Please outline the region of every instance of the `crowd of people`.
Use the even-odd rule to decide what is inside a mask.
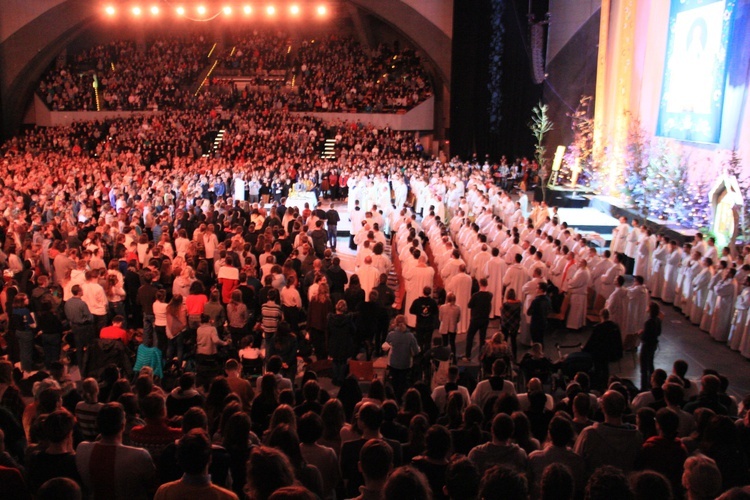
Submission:
[[[742,350],[748,334],[746,278],[750,262],[699,237],[679,254],[676,244],[624,220],[605,251],[598,235],[582,234],[559,219],[556,209],[526,194],[538,181],[538,165],[526,160],[490,162],[427,159],[415,135],[353,123],[327,124],[266,107],[242,112],[183,112],[32,130],[2,146],[0,228],[4,361],[0,361],[0,497],[5,498],[305,498],[598,499],[741,498],[750,479],[750,400],[729,396],[727,377],[710,368],[691,380],[685,360],[674,360],[670,375],[653,362],[661,333],[661,304],[674,304],[717,339]],[[572,330],[594,327],[582,351],[556,363],[544,354],[544,342],[555,320]],[[641,387],[609,373],[609,363],[641,344]],[[349,368],[387,353],[387,373],[362,385]],[[348,217],[354,265],[342,267],[337,226]],[[337,159],[321,159],[318,147],[323,136],[337,141]],[[290,200],[308,190],[316,193],[314,205],[296,206]],[[225,137],[215,150],[206,139],[221,126]],[[393,274],[403,283],[403,296],[390,285]],[[458,352],[457,339],[466,335],[465,351]]]
[[[41,79],[38,92],[50,109],[54,111],[109,111],[113,110],[134,111],[169,109],[189,109],[193,97],[190,87],[195,84],[199,74],[204,68],[211,45],[205,35],[159,38],[148,43],[141,51],[133,41],[118,41],[96,46],[71,57],[71,63],[58,64]]]
[[[430,82],[419,58],[412,49],[400,49],[398,44],[382,44],[371,54],[351,37],[342,37],[338,35],[330,35],[321,39],[305,41],[298,50],[299,93],[290,104],[290,109],[302,111],[325,111],[390,112],[409,109],[424,100],[432,94]]]
[[[61,59],[41,79],[37,93],[52,111],[140,111],[208,109],[218,106],[251,109],[258,100],[269,101],[294,111],[329,111],[392,112],[409,109],[431,96],[431,84],[420,59],[412,49],[402,49],[397,45],[383,44],[370,53],[350,37],[331,35],[302,42],[293,58],[292,46],[287,33],[258,29],[234,34],[214,56],[220,64],[203,84],[197,79],[210,69],[215,46],[211,35],[202,32],[184,36],[163,37],[144,43],[143,47],[132,41],[118,41],[96,46],[72,56],[67,63]],[[244,77],[239,88],[232,79],[238,76]],[[292,91],[288,89],[287,80],[292,83]]]

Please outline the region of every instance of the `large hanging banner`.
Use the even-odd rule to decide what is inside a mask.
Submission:
[[[658,121],[656,135],[680,140],[707,143],[718,143],[720,138],[727,65],[727,48],[729,43],[731,20],[736,0],[672,0],[671,4],[666,59]]]

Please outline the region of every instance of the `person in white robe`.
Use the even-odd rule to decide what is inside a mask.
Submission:
[[[660,236],[657,239],[657,247],[652,251],[651,273],[648,287],[653,298],[658,299],[662,298],[663,287],[665,276],[665,267],[668,254],[668,246],[664,237]]]
[[[454,249],[452,253],[452,257],[448,260],[440,271],[440,275],[444,282],[449,281],[451,277],[458,273],[461,267],[466,268],[466,264],[462,258],[459,249]]]
[[[642,276],[647,283],[650,277],[649,273],[652,249],[652,242],[650,232],[643,227],[640,230],[641,235],[635,253],[635,258],[634,275]]]
[[[369,302],[370,291],[379,284],[380,272],[377,268],[373,266],[373,259],[371,255],[368,255],[364,260],[364,265],[357,270],[357,275],[359,276],[361,287],[365,293],[365,301]]]
[[[713,339],[720,342],[726,342],[728,338],[731,324],[733,308],[736,297],[736,283],[734,279],[736,269],[730,269],[726,271],[725,277],[715,286],[715,293],[717,297],[715,309],[712,318],[711,326],[709,332]]]
[[[522,258],[520,254],[517,254],[514,264],[509,267],[506,271],[503,280],[503,286],[506,297],[509,290],[513,289],[517,298],[521,299],[521,295],[523,287],[529,279],[529,277],[525,269],[521,263]]]
[[[735,300],[735,304],[728,342],[729,347],[733,350],[738,350],[742,351],[743,343],[750,342],[750,338],[744,339],[747,335],[748,309],[750,309],[750,276],[742,282],[742,290]],[[749,349],[746,345],[744,349]]]
[[[403,269],[402,276],[404,281],[405,293],[405,315],[408,326],[412,328],[416,327],[416,316],[408,312],[413,301],[422,296],[424,288],[428,287],[432,288],[434,284],[434,270],[431,266],[427,265],[427,260],[425,255],[420,255],[416,265]]]
[[[623,286],[625,281],[624,276],[620,275],[615,279],[615,288],[607,299],[604,306],[610,313],[610,320],[619,326],[622,338],[624,340],[626,333],[628,309],[629,302],[627,289]]]
[[[713,317],[713,313],[716,305],[716,297],[715,288],[723,278],[728,267],[726,263],[719,262],[713,275],[708,284],[708,290],[699,328],[703,331],[709,332]]]
[[[237,174],[234,178],[233,184],[233,196],[235,201],[245,201],[245,182],[241,174]]]
[[[664,280],[660,297],[667,304],[671,304],[675,301],[678,273],[682,257],[682,253],[674,240],[669,242],[665,263],[664,274]]]
[[[692,245],[688,244],[683,245],[682,259],[678,269],[674,300],[673,305],[678,309],[682,309],[685,301],[684,290],[687,286],[685,282],[685,275],[689,268],[693,258],[692,255]]]
[[[635,282],[631,287],[627,289],[628,301],[628,310],[626,322],[626,336],[636,333],[642,329],[644,324],[649,316],[650,294],[645,286],[645,282],[642,276],[635,276]]]
[[[532,341],[529,330],[530,318],[527,313],[532,302],[537,295],[540,283],[545,282],[541,275],[541,271],[537,269],[533,273],[530,280],[523,285],[521,293],[522,308],[521,313],[521,321],[519,327],[518,342],[524,345],[532,345]]]
[[[493,294],[491,319],[495,317],[500,317],[503,303],[503,281],[507,269],[507,265],[503,259],[499,256],[499,249],[493,248],[491,252],[491,257],[486,266],[488,277],[488,290]]]
[[[514,236],[511,244],[506,251],[505,256],[505,260],[508,265],[512,265],[515,260],[517,254],[522,255],[523,253],[523,249],[519,243],[520,239],[518,236]]]
[[[691,302],[691,306],[688,313],[690,322],[695,325],[699,325],[701,321],[708,292],[708,286],[713,276],[712,269],[713,260],[709,258],[704,258],[701,262],[701,267],[700,272],[693,277],[692,284],[692,292],[693,296]]]
[[[693,279],[701,271],[701,254],[695,250],[683,277],[684,283],[682,288],[683,300],[681,308],[683,314],[689,317],[691,311],[693,306],[693,300],[695,296],[693,292]]]
[[[602,277],[600,287],[598,291],[599,295],[606,301],[606,300],[612,292],[614,290],[615,282],[618,276],[623,276],[625,273],[624,258],[624,254],[618,254],[615,258],[615,264],[608,269]]]
[[[470,313],[468,308],[468,304],[472,294],[472,279],[470,275],[466,273],[466,268],[463,264],[459,269],[458,273],[454,275],[446,282],[445,287],[446,293],[453,293],[456,298],[456,305],[460,308],[461,312],[456,333],[459,334],[465,334],[468,329],[470,318]]]
[[[567,284],[567,293],[570,294],[570,306],[568,312],[566,325],[567,329],[578,330],[586,325],[587,305],[587,294],[591,279],[586,260],[581,260],[577,262],[577,269],[571,280]]]
[[[480,251],[475,254],[472,260],[472,275],[478,281],[483,278],[489,278],[487,268],[487,264],[492,257],[489,251],[489,246],[485,243],[481,244]]]
[[[637,219],[632,219],[632,228],[630,229],[626,238],[624,253],[627,257],[625,265],[627,274],[634,273],[634,265],[638,247],[642,239],[642,234]]]
[[[626,248],[628,235],[630,231],[626,217],[620,217],[620,224],[612,231],[612,239],[610,245],[610,249],[613,259],[619,253],[624,253]]]
[[[713,262],[717,262],[719,260],[719,256],[715,238],[710,237],[705,248],[704,257],[711,258]]]

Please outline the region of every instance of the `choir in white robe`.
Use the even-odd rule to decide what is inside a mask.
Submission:
[[[629,301],[627,288],[616,286],[614,290],[607,299],[604,307],[610,312],[610,320],[617,324],[620,328],[622,339],[624,340],[626,333],[628,310]]]
[[[686,311],[689,315],[690,322],[695,325],[699,325],[701,321],[706,300],[708,293],[708,286],[713,276],[710,267],[704,266],[702,270],[692,279],[692,298],[690,310]]]
[[[650,298],[649,293],[645,286],[636,284],[627,290],[628,300],[628,311],[626,323],[626,335],[634,334],[643,329],[645,323],[648,318],[648,311],[650,303]]]
[[[693,285],[694,285],[693,280],[695,276],[697,276],[700,271],[701,261],[698,259],[693,258],[689,263],[683,278],[683,285],[682,289],[683,301],[681,307],[683,314],[689,316],[693,306],[693,301],[695,297]]]
[[[736,297],[736,284],[733,278],[727,278],[719,282],[715,288],[715,293],[717,297],[709,333],[710,333],[713,339],[722,342],[726,342],[728,337],[732,318],[732,311]]]
[[[709,282],[707,295],[699,327],[702,331],[709,332],[713,316],[713,314],[716,304],[716,299],[715,288],[721,280],[723,271],[716,271]]]
[[[625,274],[625,267],[620,263],[618,263],[608,269],[602,277],[600,281],[601,283],[599,291],[599,294],[606,300],[616,287],[616,281],[617,277]]]
[[[746,328],[748,316],[748,310],[750,307],[750,287],[745,286],[735,300],[735,306],[728,341],[729,347],[733,350],[741,350],[741,345],[745,340]]]
[[[664,273],[664,281],[661,293],[661,297],[664,302],[671,305],[675,300],[676,294],[676,290],[679,267],[682,259],[682,255],[680,249],[675,249],[667,254]]]
[[[507,265],[501,257],[497,256],[490,259],[487,264],[488,282],[488,290],[493,294],[492,305],[492,313],[491,317],[500,317],[503,303],[503,282],[507,267]]]
[[[507,270],[504,277],[503,282],[505,293],[507,296],[508,290],[512,289],[515,291],[517,300],[522,300],[522,293],[523,285],[530,279],[524,267],[519,262],[510,266]]]
[[[537,293],[539,285],[543,280],[539,278],[533,278],[523,286],[521,298],[522,302],[521,319],[519,330],[518,342],[524,345],[531,345],[532,341],[529,330],[530,318],[527,314],[529,308]]]
[[[634,276],[642,276],[647,284],[649,281],[649,267],[651,256],[651,240],[644,234],[642,234],[636,250],[635,257]]]
[[[692,258],[688,252],[683,252],[682,258],[677,273],[677,280],[675,288],[674,306],[679,309],[683,308],[685,300],[684,294],[684,290],[686,287],[685,276],[688,271]]]
[[[652,261],[651,274],[648,284],[653,298],[661,299],[662,297],[665,275],[665,270],[666,260],[668,255],[667,250],[667,245],[662,242],[652,253]]]
[[[585,267],[579,267],[573,277],[568,283],[567,290],[570,295],[570,306],[567,319],[566,326],[569,329],[577,330],[586,325],[587,301],[587,293],[591,278],[589,270]]]
[[[624,253],[627,243],[627,238],[630,232],[630,228],[626,222],[622,222],[613,230],[612,237],[610,248],[613,260],[615,258],[617,253]]]
[[[449,279],[446,283],[445,287],[446,293],[452,292],[456,297],[456,305],[460,308],[461,313],[457,329],[457,334],[465,334],[468,329],[470,317],[470,313],[468,308],[468,304],[471,297],[472,279],[466,272],[459,272]]]

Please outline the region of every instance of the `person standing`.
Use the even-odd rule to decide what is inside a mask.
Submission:
[[[520,326],[522,310],[522,303],[516,299],[516,294],[515,290],[511,289],[507,291],[506,298],[502,305],[501,312],[501,330],[510,340],[513,357],[514,360],[517,359],[517,338]]]
[[[80,285],[74,285],[71,290],[73,297],[65,302],[64,309],[65,315],[71,326],[71,330],[75,341],[77,363],[80,371],[83,367],[84,353],[89,344],[93,339],[93,315],[91,314],[87,305],[82,299],[83,291]]]
[[[154,276],[150,270],[143,273],[143,283],[138,289],[136,299],[141,308],[143,316],[143,337],[144,341],[151,338],[154,333],[155,316],[153,309],[153,305],[156,299],[157,288],[152,283]]]
[[[460,308],[455,304],[456,300],[454,293],[448,293],[446,297],[446,301],[444,305],[439,306],[439,322],[440,320],[439,333],[441,334],[444,346],[450,345],[454,361],[456,358],[456,344],[455,342],[458,322],[461,314]]]
[[[120,403],[108,403],[101,408],[97,416],[97,427],[101,436],[101,440],[94,442],[81,442],[76,449],[76,465],[84,486],[91,492],[93,498],[114,498],[145,499],[150,498],[155,484],[156,472],[152,457],[146,449],[122,445],[122,438],[125,427],[125,411]]]
[[[587,261],[581,259],[578,263],[578,268],[572,278],[568,283],[567,291],[570,295],[570,306],[566,326],[570,330],[578,330],[586,325],[587,301],[588,288],[591,280],[589,271],[587,268]]]
[[[326,213],[327,226],[328,240],[329,247],[335,252],[337,247],[337,227],[340,217],[338,213],[334,208],[334,204],[332,202],[329,209]]]
[[[423,291],[423,296],[415,300],[408,311],[416,316],[416,335],[421,351],[427,351],[430,347],[433,334],[439,316],[439,312],[437,303],[432,297],[432,289],[426,286]]]
[[[416,265],[405,268],[402,274],[404,280],[405,294],[405,320],[407,325],[412,326],[416,326],[416,316],[410,313],[411,305],[414,301],[421,296],[425,287],[433,288],[433,283],[435,271],[433,267],[427,264],[427,260],[425,255],[420,255]]]
[[[645,391],[650,387],[650,382],[651,376],[654,370],[654,358],[662,328],[662,322],[660,316],[660,309],[658,303],[652,302],[649,307],[649,317],[646,321],[643,328],[639,333],[641,340],[641,351],[640,355],[641,373],[641,389]]]
[[[465,264],[460,264],[457,273],[450,277],[445,283],[445,288],[446,292],[452,292],[456,297],[456,302],[464,314],[459,320],[457,331],[460,334],[467,333],[469,328],[470,316],[468,313],[469,303],[472,296],[472,277],[467,273]]]
[[[614,322],[610,320],[610,315],[608,310],[605,308],[600,311],[600,323],[594,326],[592,333],[582,350],[591,355],[594,367],[594,377],[592,377],[592,387],[598,390],[602,390],[606,389],[609,378],[609,363],[622,358],[623,352],[622,338],[619,326]]]
[[[15,332],[18,342],[21,367],[24,372],[30,372],[34,370],[33,358],[35,333],[37,326],[34,314],[30,310],[28,296],[24,293],[19,293],[13,298],[12,309],[9,322],[9,329]]]
[[[86,302],[94,318],[94,334],[98,335],[102,328],[107,325],[107,312],[109,303],[105,291],[98,281],[98,271],[94,270],[90,270],[85,272],[85,282],[81,285],[83,292],[82,300]]]
[[[547,284],[542,282],[538,286],[537,294],[527,310],[527,314],[530,318],[529,330],[533,342],[543,344],[543,339],[547,329],[548,317],[552,310],[552,305],[547,293]]]
[[[479,345],[480,349],[485,344],[487,329],[492,308],[492,304],[493,294],[488,291],[488,281],[485,277],[479,280],[480,290],[471,297],[468,304],[470,312],[470,319],[467,332],[466,349],[466,354],[465,358],[467,361],[471,359],[471,352],[473,345],[474,336],[479,332]]]
[[[347,302],[343,299],[338,301],[335,307],[335,314],[328,314],[327,321],[328,353],[333,361],[333,373],[332,382],[339,387],[343,382],[346,376],[348,360],[356,353],[356,346],[355,342],[356,328],[352,317],[348,312]]]
[[[404,315],[399,315],[394,318],[393,324],[393,328],[386,338],[386,342],[390,347],[388,362],[389,370],[397,401],[401,398],[406,389],[408,380],[408,373],[412,366],[414,356],[419,353],[419,347],[416,338],[413,334],[407,327]]]

